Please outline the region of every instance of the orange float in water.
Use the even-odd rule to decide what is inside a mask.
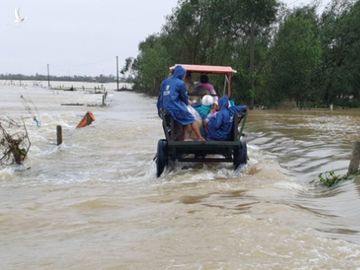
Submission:
[[[92,112],[87,112],[80,122],[79,123],[76,128],[80,128],[90,125],[94,120],[95,122],[95,117]]]

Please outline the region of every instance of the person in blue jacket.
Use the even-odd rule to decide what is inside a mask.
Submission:
[[[222,96],[219,101],[219,106],[220,110],[213,116],[209,118],[207,126],[207,139],[212,140],[231,140],[232,135],[233,119],[235,113],[246,112],[247,108],[245,105],[230,106],[229,98],[226,96]]]
[[[166,79],[162,81],[160,88],[160,93],[157,104],[158,112],[160,116],[160,110],[164,110],[169,113],[174,120],[181,124],[184,128],[184,140],[190,139],[190,135],[192,130],[193,130],[198,141],[205,141],[200,132],[200,127],[198,123],[193,115],[187,107],[189,104],[187,90],[186,85],[184,79],[186,72],[181,65],[176,66],[173,74]]]

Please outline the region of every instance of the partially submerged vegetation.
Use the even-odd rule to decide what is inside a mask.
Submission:
[[[347,174],[345,175],[336,175],[334,171],[328,171],[324,173],[320,173],[318,176],[320,182],[324,185],[330,187],[342,181],[347,180],[353,179],[355,177],[360,175],[359,165],[360,163],[360,141],[356,141],[353,145],[353,149],[351,158]]]
[[[15,163],[19,165],[22,164],[25,159],[30,148],[31,144],[26,127],[24,122],[21,123],[12,119],[4,118],[0,118],[0,166],[7,166]]]
[[[360,173],[359,171],[353,174],[339,175],[335,175],[337,174],[333,171],[326,171],[328,172],[320,173],[318,176],[320,182],[324,185],[328,187],[331,187],[337,184],[342,181],[355,179],[355,177],[360,175]]]
[[[262,0],[258,1],[248,0],[235,1],[221,0],[180,0],[178,6],[168,18],[161,32],[150,36],[139,45],[139,54],[136,61],[137,75],[135,88],[152,95],[157,95],[160,82],[168,72],[167,67],[177,63],[225,65],[234,67],[238,72],[234,79],[234,94],[236,99],[249,104],[273,107],[285,101],[292,101],[298,108],[311,107],[328,107],[331,103],[335,106],[352,107],[360,107],[360,54],[360,31],[360,0],[333,0],[320,16],[315,5],[289,10],[284,7],[279,0]],[[219,90],[224,82],[210,78]]]
[[[328,187],[330,187],[340,182],[341,181],[348,179],[346,174],[342,176],[336,175],[334,171],[326,171],[328,172],[320,173],[318,176],[320,182],[324,185]]]

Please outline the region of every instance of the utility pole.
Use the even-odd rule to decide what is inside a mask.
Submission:
[[[49,64],[47,64],[47,74],[48,86],[50,89],[50,77],[49,68]]]
[[[118,60],[118,56],[116,56],[116,71],[117,85],[117,91],[119,91],[119,71]]]

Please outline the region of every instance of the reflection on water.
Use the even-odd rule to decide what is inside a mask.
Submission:
[[[356,269],[360,264],[360,239],[359,180],[343,182],[332,188],[323,187],[315,180],[320,172],[333,170],[340,174],[346,172],[351,153],[352,141],[357,140],[360,129],[360,111],[315,112],[283,111],[251,111],[247,128],[250,161],[246,167],[234,173],[231,164],[180,164],[157,179],[153,159],[156,149],[157,140],[163,137],[161,125],[155,110],[155,99],[128,92],[110,92],[110,107],[69,107],[60,104],[86,99],[90,103],[101,103],[101,96],[89,93],[52,91],[34,87],[23,88],[4,86],[0,85],[0,113],[12,117],[24,116],[32,142],[32,147],[24,168],[12,167],[0,170],[0,257],[3,269]],[[28,117],[19,98],[21,94],[34,101],[41,117],[42,125],[39,129]],[[76,131],[75,127],[88,109],[95,114],[96,120],[93,125]],[[64,145],[55,146],[55,131],[58,123],[64,127]]]

